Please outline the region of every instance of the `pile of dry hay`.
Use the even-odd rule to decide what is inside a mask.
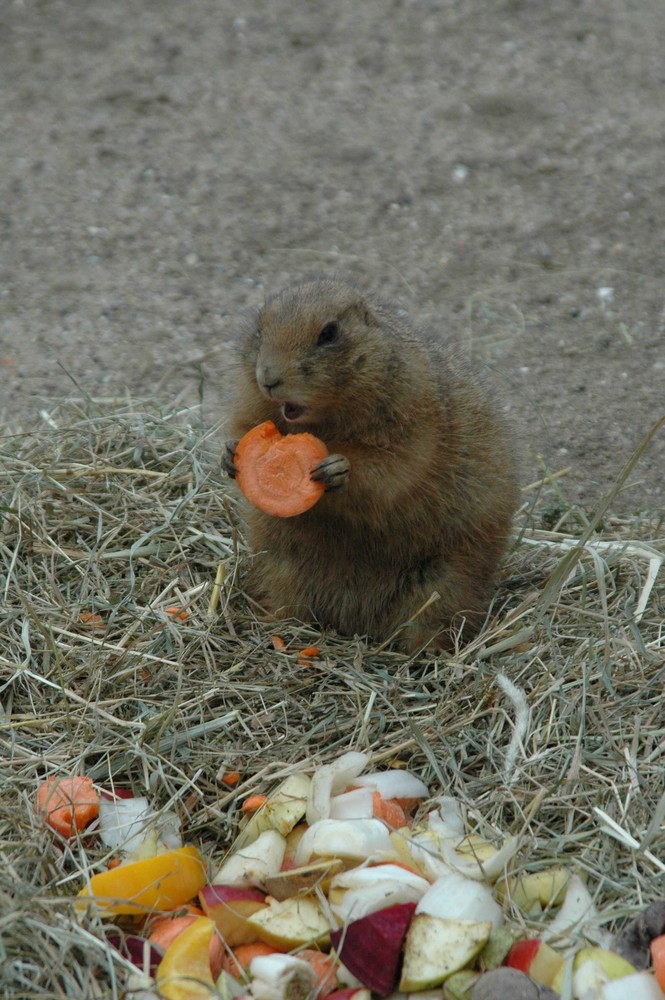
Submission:
[[[197,424],[196,411],[164,412],[157,407],[86,402],[60,404],[25,434],[6,433],[0,442],[0,739],[0,968],[2,996],[120,996],[126,965],[105,942],[102,927],[74,920],[70,899],[83,883],[82,870],[105,864],[104,851],[93,838],[64,845],[34,817],[31,805],[38,778],[84,772],[103,784],[116,783],[150,795],[159,806],[179,810],[186,840],[217,861],[235,833],[239,800],[248,791],[269,791],[283,775],[353,748],[371,750],[377,762],[403,764],[421,775],[435,795],[450,790],[467,804],[470,824],[489,837],[513,832],[523,838],[514,869],[531,871],[558,861],[583,874],[610,929],[662,892],[665,851],[663,772],[665,757],[664,663],[665,543],[661,522],[645,515],[627,519],[605,515],[596,530],[581,510],[567,507],[555,481],[527,490],[517,538],[492,616],[480,638],[453,656],[414,656],[290,623],[279,626],[287,651],[273,649],[274,625],[259,623],[242,589],[243,540],[217,460],[218,443]],[[321,657],[310,666],[297,663],[297,651],[316,643]],[[231,792],[220,781],[223,771],[240,769],[243,781]],[[175,620],[166,607],[188,608],[187,620]],[[511,692],[496,682],[501,673],[520,690]]]

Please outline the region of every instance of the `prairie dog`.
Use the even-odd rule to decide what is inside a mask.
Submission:
[[[402,625],[401,644],[410,651],[427,642],[450,647],[457,631],[467,637],[481,626],[493,593],[496,568],[505,549],[518,499],[516,464],[505,429],[481,378],[431,334],[411,327],[398,310],[370,300],[353,287],[332,279],[291,286],[269,299],[240,344],[225,465],[232,476],[236,439],[259,423],[272,419],[283,434],[308,431],[323,440],[331,453],[312,474],[327,486],[321,500],[306,513],[290,518],[273,517],[246,506],[249,541],[255,553],[247,589],[271,615],[309,620],[349,635],[360,633],[382,641]],[[435,591],[440,596],[413,620]]]

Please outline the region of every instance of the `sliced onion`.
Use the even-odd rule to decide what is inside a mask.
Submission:
[[[341,820],[371,818],[373,814],[373,790],[369,788],[358,788],[332,797],[330,801],[330,818]]]
[[[327,819],[330,815],[330,800],[333,795],[344,791],[350,783],[356,779],[366,765],[369,759],[369,754],[353,751],[344,754],[331,764],[321,766],[314,772],[309,790],[306,815],[307,822],[310,826],[322,819]]]
[[[280,871],[286,849],[286,839],[274,829],[263,832],[252,844],[230,855],[223,863],[212,880],[212,884],[221,884],[237,886],[257,886],[263,888],[266,877],[274,876]]]
[[[481,861],[457,854],[454,846],[448,839],[442,843],[442,852],[444,861],[453,869],[471,879],[482,881],[494,881],[504,872],[506,864],[516,854],[519,844],[519,839],[513,836],[506,839],[500,848],[490,857]]]
[[[371,914],[395,905],[406,903],[417,903],[420,897],[420,893],[410,885],[393,880],[379,880],[361,889],[347,890],[339,902],[331,905],[331,909],[335,916],[343,923],[358,920]]]
[[[99,829],[101,841],[106,847],[131,852],[138,848],[147,835],[149,825],[155,818],[147,798],[138,797],[112,799],[104,797],[100,797]]]
[[[459,840],[465,834],[465,825],[462,817],[460,805],[456,799],[450,796],[443,796],[438,799],[439,809],[430,813],[428,817],[428,826],[433,833],[442,840]]]
[[[374,819],[343,820],[323,819],[315,823],[307,829],[301,838],[296,849],[295,861],[298,867],[305,865],[313,857],[332,857],[360,861],[368,859],[377,853],[392,850],[388,827],[380,820]]]
[[[492,895],[491,891],[487,886],[466,877],[457,872],[451,872],[443,875],[427,890],[418,903],[416,914],[425,913],[439,918],[478,921],[491,921],[495,929],[503,924],[503,911]]]
[[[565,898],[557,914],[540,936],[546,940],[567,935],[570,931],[577,930],[584,924],[585,933],[587,929],[587,923],[592,924],[599,915],[590,894],[584,883],[578,875],[572,875],[568,883]]]
[[[381,772],[370,772],[361,775],[354,780],[354,784],[360,787],[366,787],[378,791],[383,799],[404,798],[426,798],[430,795],[427,786],[418,777],[406,770],[392,769]]]

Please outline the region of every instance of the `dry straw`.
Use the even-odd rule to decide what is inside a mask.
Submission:
[[[556,475],[527,489],[516,541],[491,615],[480,637],[454,655],[407,657],[392,649],[290,622],[279,626],[286,650],[273,649],[274,623],[262,623],[242,590],[242,566],[247,557],[233,499],[218,469],[218,442],[199,425],[196,411],[165,412],[155,404],[62,402],[24,433],[6,431],[0,442],[0,995],[10,997],[120,997],[127,965],[106,942],[103,926],[76,921],[70,901],[88,873],[108,861],[94,837],[63,845],[34,818],[31,805],[38,778],[84,772],[103,785],[129,786],[162,808],[178,810],[186,840],[217,862],[236,831],[240,802],[247,792],[267,792],[282,776],[353,748],[372,751],[378,763],[408,766],[426,781],[434,794],[452,792],[465,802],[469,823],[488,837],[515,833],[522,839],[514,870],[536,870],[557,861],[584,875],[609,930],[664,891],[665,637],[665,543],[662,520],[646,515],[611,517],[612,500],[632,472],[631,463],[595,517],[566,504]],[[298,650],[316,644],[320,658],[298,662]],[[220,780],[227,771],[241,771],[241,781],[231,789]]]

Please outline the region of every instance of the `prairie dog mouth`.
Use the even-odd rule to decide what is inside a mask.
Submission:
[[[283,405],[282,410],[284,417],[287,421],[295,422],[302,418],[306,412],[306,407],[300,404],[286,401]]]

